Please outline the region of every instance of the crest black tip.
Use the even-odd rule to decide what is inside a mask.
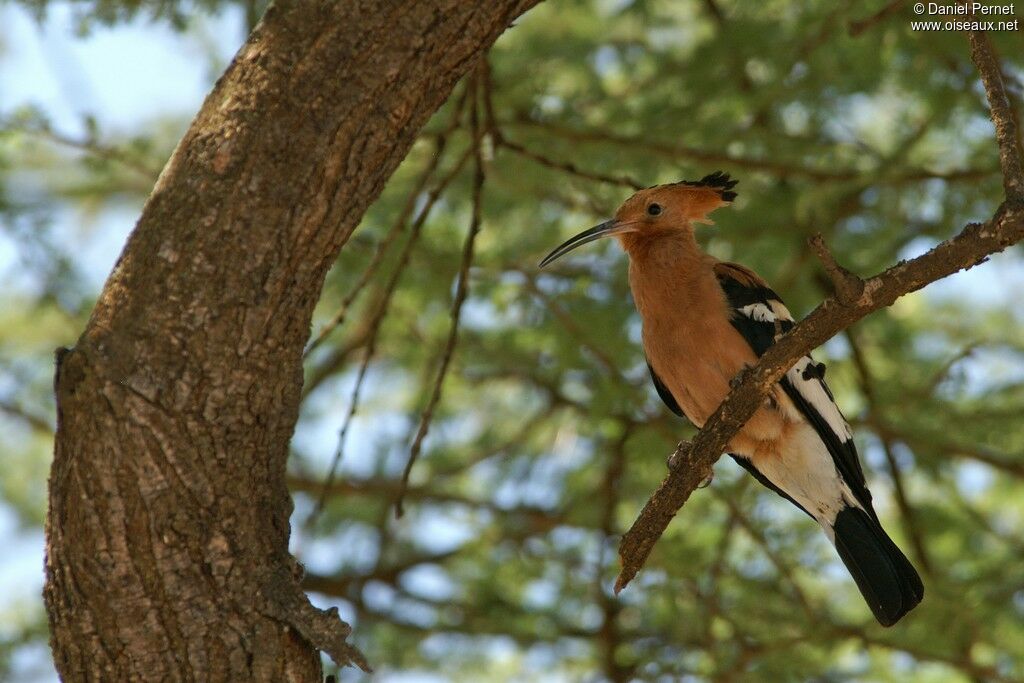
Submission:
[[[736,197],[737,193],[731,190],[738,184],[738,180],[732,179],[729,174],[721,171],[716,171],[713,173],[705,176],[697,181],[681,181],[680,184],[695,187],[706,187],[718,191],[723,200],[732,202]]]

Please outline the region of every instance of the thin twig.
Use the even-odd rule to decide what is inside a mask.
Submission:
[[[972,30],[969,34],[971,57],[979,72],[986,94],[999,148],[999,156],[1004,188],[1007,201],[1018,206],[1024,203],[1024,165],[1015,121],[998,59],[985,32]]]
[[[56,131],[45,126],[21,126],[13,128],[23,133],[35,136],[61,146],[87,153],[92,156],[119,164],[131,170],[144,177],[150,184],[155,182],[160,173],[160,169],[150,167],[119,148],[114,146],[102,144],[92,139],[79,139]]]
[[[311,368],[302,388],[302,398],[304,399],[311,394],[348,362],[351,355],[357,351],[366,347],[372,331],[370,319],[374,317],[375,311],[371,311],[362,324],[347,337],[345,341],[332,347],[328,355],[315,366]]]
[[[789,584],[809,623],[815,623],[818,619],[810,601],[797,581],[791,566],[782,559],[771,547],[761,530],[757,528],[732,497],[716,494],[719,499],[727,506],[736,522],[762,550],[781,578]]]
[[[400,518],[404,514],[403,499],[412,469],[421,451],[423,441],[427,434],[436,408],[440,400],[444,381],[457,344],[462,307],[468,295],[470,270],[474,256],[475,241],[481,227],[482,193],[485,180],[485,173],[481,150],[481,133],[477,100],[474,96],[470,115],[473,137],[474,176],[473,181],[471,219],[465,242],[454,296],[450,313],[451,320],[449,332],[432,392],[427,404],[422,413],[417,432],[410,448],[409,456],[401,480],[401,485],[395,506],[396,517]]]
[[[929,576],[934,576],[933,566],[927,548],[923,540],[923,535],[914,510],[910,505],[905,483],[895,455],[893,442],[880,434],[884,454],[889,472],[893,482],[896,501],[903,523],[905,533],[909,539],[924,573]]]
[[[956,236],[940,244],[922,256],[898,264],[865,282],[862,294],[855,301],[844,305],[831,296],[768,349],[755,366],[740,373],[729,395],[704,425],[689,447],[681,449],[667,477],[653,494],[620,544],[621,571],[616,581],[616,591],[621,590],[639,571],[654,545],[674,516],[707,475],[734,435],[756,411],[769,390],[798,359],[861,318],[930,283],[983,262],[988,256],[1024,239],[1024,209],[1015,194],[1020,185],[1006,182],[1007,200],[986,223],[968,225]],[[983,79],[997,129],[1002,169],[1008,174],[1020,173],[1020,161],[1015,124],[1005,105],[1007,98],[1002,79],[991,73],[995,62],[987,43],[972,34],[972,54],[980,71],[989,73]]]
[[[894,0],[873,14],[861,20],[851,21],[848,26],[848,32],[851,37],[856,37],[865,31],[884,21],[897,12],[907,0]]]
[[[924,384],[925,388],[921,394],[925,396],[933,396],[940,385],[948,378],[955,367],[961,361],[970,358],[979,348],[986,345],[985,341],[977,340],[967,344],[958,352],[946,360],[943,364]]]
[[[864,288],[864,281],[838,263],[829,250],[820,232],[816,233],[808,239],[808,243],[821,262],[825,271],[832,283],[835,291],[836,299],[845,305],[851,304],[859,298]]]
[[[528,438],[536,433],[543,423],[551,419],[558,409],[553,401],[549,401],[529,417],[521,421],[513,435],[491,447],[476,451],[473,455],[447,467],[436,467],[432,469],[431,481],[443,480],[463,474],[474,466],[494,457],[508,453],[515,447],[522,447]]]
[[[547,508],[531,505],[502,506],[485,498],[476,498],[435,488],[437,484],[432,481],[430,486],[409,486],[404,494],[407,498],[431,504],[454,505],[487,511],[496,516],[520,522],[514,526],[542,532],[567,523],[566,508]],[[391,478],[378,477],[369,479],[336,481],[332,484],[331,495],[343,495],[347,498],[359,497],[376,501],[395,498],[401,488],[401,483]],[[288,490],[312,494],[318,493],[322,488],[322,481],[316,478],[297,476],[288,476]],[[377,557],[386,556],[387,552],[380,552]]]
[[[709,13],[712,15],[717,24],[721,25],[725,23],[725,15],[721,9],[714,0],[704,0],[704,4]]]
[[[619,618],[622,605],[604,590],[602,570],[605,566],[612,539],[616,532],[615,513],[621,496],[620,492],[626,459],[626,444],[632,432],[633,424],[621,422],[619,435],[610,446],[607,455],[607,464],[601,484],[600,497],[602,503],[593,577],[593,588],[594,600],[600,607],[603,619],[596,635],[600,643],[603,665],[608,680],[615,682],[633,680],[632,667],[621,664],[616,655],[623,636]]]
[[[344,450],[344,445],[348,430],[358,408],[361,388],[371,361],[375,353],[381,327],[389,309],[393,295],[409,261],[412,251],[419,239],[423,226],[433,207],[443,192],[461,171],[465,163],[472,154],[472,150],[468,149],[459,159],[446,176],[440,180],[432,190],[410,229],[409,235],[379,303],[374,308],[374,314],[370,324],[370,331],[363,359],[359,368],[348,412],[339,434],[338,445],[321,494],[313,511],[305,524],[310,527],[322,512],[336,475]]]
[[[50,420],[44,416],[37,414],[14,402],[4,399],[0,399],[0,410],[27,423],[32,429],[45,436],[52,437],[54,433],[54,426]]]
[[[493,99],[493,87],[489,62],[485,59],[481,62],[479,82],[480,81],[484,112],[484,130],[493,140],[495,148],[503,147],[542,166],[588,180],[636,189],[644,187],[633,179],[625,176],[614,176],[582,170],[571,162],[564,162],[552,159],[519,143],[508,140],[498,123],[494,112]]]
[[[494,137],[500,137],[501,135],[497,121],[493,100],[494,87],[493,86],[491,65],[488,57],[486,54],[481,61],[481,65],[479,71],[479,76],[484,112],[484,132]]]
[[[634,179],[627,176],[616,176],[583,170],[577,167],[574,163],[555,160],[520,144],[509,140],[502,135],[497,135],[495,139],[496,146],[507,149],[542,166],[584,179],[637,190],[641,189],[645,186]]]
[[[386,235],[377,245],[374,255],[357,282],[343,300],[335,314],[307,347],[303,355],[304,358],[325,341],[332,331],[343,323],[352,304],[371,279],[382,262],[386,253],[400,232],[403,231],[414,211],[418,200],[438,167],[446,148],[451,134],[458,126],[469,88],[464,88],[462,94],[457,100],[449,123],[435,138],[435,150],[408,197],[399,215]]]
[[[869,426],[877,433],[891,439],[899,441],[916,450],[926,449],[941,454],[945,457],[957,457],[977,461],[1011,476],[1024,479],[1024,459],[994,452],[977,445],[967,445],[949,441],[944,441],[903,431],[888,423],[872,421]]]
[[[245,17],[245,22],[247,33],[251,33],[258,23],[261,18],[261,15],[257,6],[257,0],[248,0],[244,3]]]
[[[584,348],[594,356],[610,375],[619,376],[620,374],[614,362],[599,346],[591,342],[570,314],[549,297],[538,285],[534,274],[523,269],[516,269],[523,277],[527,287],[534,295],[549,311],[559,322],[566,331]]]
[[[413,191],[408,195],[407,202],[398,218],[385,235],[377,244],[372,257],[356,283],[341,302],[336,312],[305,349],[302,357],[306,358],[329,337],[332,332],[343,324],[351,307],[355,300],[376,273],[390,247],[406,225],[424,186],[434,172],[444,147],[440,144]]]
[[[932,563],[923,540],[923,535],[914,510],[909,501],[904,480],[894,453],[893,439],[883,431],[876,431],[882,444],[889,472],[893,482],[896,501],[899,509],[905,532],[911,543],[922,568],[929,577],[933,574]],[[881,410],[872,375],[858,337],[853,333],[852,328],[847,328],[845,335],[850,346],[852,359],[860,380],[861,390],[867,402],[869,418],[873,421],[881,421]]]
[[[994,171],[979,169],[963,169],[943,173],[930,171],[926,169],[916,169],[900,175],[888,176],[878,170],[867,172],[860,170],[817,168],[781,161],[735,156],[720,152],[695,148],[666,142],[654,141],[637,136],[612,133],[607,131],[580,129],[520,116],[513,121],[503,122],[506,127],[515,126],[537,128],[561,138],[575,142],[602,143],[615,145],[628,152],[659,156],[674,161],[694,161],[706,164],[726,165],[731,167],[765,172],[781,178],[801,177],[816,181],[836,181],[840,182],[870,179],[872,183],[885,182],[887,186],[930,179],[940,179],[948,181],[973,181],[991,176]]]
[[[899,643],[892,643],[882,638],[873,636],[870,631],[860,628],[850,627],[833,624],[832,627],[836,634],[860,641],[865,646],[882,648],[895,652],[903,652],[923,662],[932,661],[951,666],[971,676],[971,680],[980,681],[1007,681],[1012,680],[1000,674],[995,667],[975,664],[968,656],[954,657],[946,651],[933,652],[905,640]]]

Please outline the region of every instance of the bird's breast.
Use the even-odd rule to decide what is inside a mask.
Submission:
[[[726,320],[718,320],[709,316],[662,316],[643,315],[643,344],[647,357],[655,371],[672,393],[683,410],[698,426],[702,425],[729,393],[729,382],[745,365],[755,361],[754,355],[739,336]]]
[[[630,254],[630,287],[643,324],[642,341],[648,361],[688,418],[701,428],[729,393],[731,379],[746,366],[756,363],[754,351],[730,322],[731,310],[713,269],[714,260],[701,254],[694,243],[668,241],[649,251]],[[784,413],[769,407],[788,400],[782,392],[773,390],[768,408],[759,409],[729,446],[736,452],[743,453],[768,446],[780,437],[785,426]]]

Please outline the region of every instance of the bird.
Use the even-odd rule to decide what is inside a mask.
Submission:
[[[670,410],[701,428],[730,392],[732,380],[794,326],[794,319],[777,293],[752,270],[740,264],[722,261],[702,251],[695,237],[696,224],[714,225],[707,215],[735,200],[737,181],[719,170],[698,180],[669,183],[638,190],[621,205],[612,218],[565,241],[540,262],[542,268],[580,246],[608,236],[615,236],[629,257],[628,283],[642,322],[642,344],[655,390]],[[879,624],[891,627],[922,601],[924,590],[920,575],[884,530],[875,511],[850,428],[825,381],[825,366],[806,354],[772,388],[754,415],[727,444],[727,453],[755,479],[802,510],[823,528]]]

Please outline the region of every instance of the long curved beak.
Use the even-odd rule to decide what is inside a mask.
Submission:
[[[556,248],[541,261],[538,267],[542,268],[569,252],[584,244],[606,237],[634,231],[635,227],[628,223],[621,223],[613,219],[602,223],[594,227],[584,231],[571,238]]]

